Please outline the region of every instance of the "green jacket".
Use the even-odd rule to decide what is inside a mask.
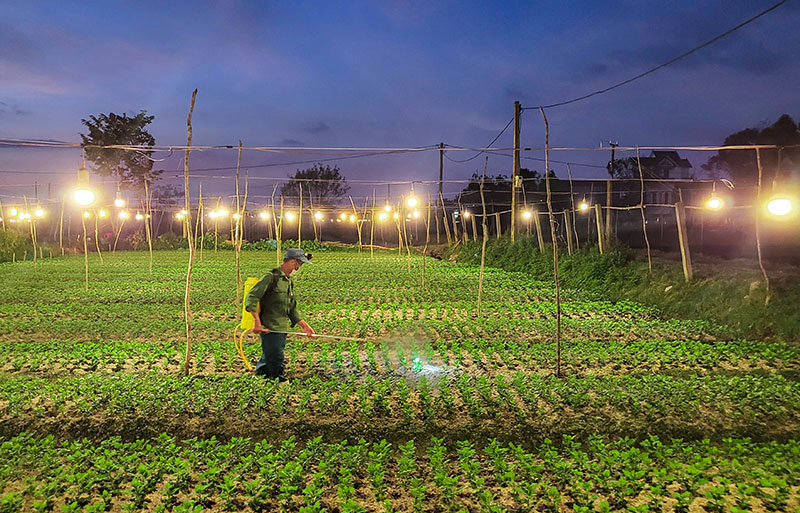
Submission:
[[[279,331],[288,332],[290,327],[294,327],[301,319],[293,292],[293,280],[284,273],[279,268],[275,268],[250,289],[245,299],[245,310],[249,312],[255,312],[260,301],[260,316],[262,326],[271,331]],[[273,291],[267,292],[273,280],[278,279]]]

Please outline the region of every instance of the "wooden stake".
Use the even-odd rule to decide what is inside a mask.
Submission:
[[[565,209],[563,212],[565,223],[565,235],[567,240],[568,250],[568,254],[571,255],[573,254],[572,224],[570,217],[570,213],[569,209]]]
[[[449,246],[453,243],[449,226],[449,223],[447,217],[447,213],[445,205],[442,194],[440,192],[439,197],[443,210],[443,215],[444,227],[448,244]]]
[[[59,223],[59,244],[62,258],[64,256],[63,235],[63,225],[65,204],[66,200],[65,199],[65,195],[62,195],[61,211]],[[1,212],[1,205],[0,210]]]
[[[81,219],[83,231],[84,254],[85,274],[85,290],[88,291],[88,272],[89,268],[88,263],[88,251],[87,234],[85,222],[85,218],[83,214],[81,214]]]
[[[646,220],[644,202],[644,183],[639,150],[637,145],[637,166],[639,171],[640,181],[640,202],[639,206],[641,214],[643,232],[646,245],[649,272],[652,273],[651,250],[646,227]]]
[[[541,221],[540,216],[538,210],[534,210],[532,213],[533,220],[536,231],[539,248],[542,253],[546,250],[545,249],[543,237],[543,233],[541,225]]]
[[[478,304],[477,307],[478,315],[480,318],[482,311],[482,297],[485,262],[485,256],[488,237],[487,228],[487,218],[484,188],[486,170],[488,166],[488,155],[485,159],[485,164],[483,173],[480,184],[480,192],[482,207],[482,231],[481,262],[479,276]]]
[[[567,168],[568,176],[570,187],[571,207],[572,225],[574,233],[576,248],[578,250],[580,249],[580,245],[579,238],[577,230],[577,225],[576,210],[574,194],[573,187],[573,181],[571,171],[571,166],[567,163]]]
[[[301,230],[302,222],[303,202],[303,198],[302,181],[298,184],[299,186],[300,195],[299,202],[298,225],[298,235],[297,239],[298,247],[301,247],[302,237]],[[313,215],[312,218],[313,220]]]
[[[315,216],[313,201],[313,196],[309,190],[309,207],[311,222],[314,232],[315,241],[319,242],[320,239],[319,232],[322,228],[321,224],[322,220],[318,223]]]
[[[495,216],[496,232],[496,239],[498,239],[499,240],[502,234],[502,230],[501,223],[500,214],[501,213],[497,212],[493,215]]]
[[[605,251],[605,241],[603,223],[602,215],[601,210],[601,205],[595,202],[594,207],[596,223],[597,230],[598,246],[600,254],[603,254]]]
[[[35,216],[29,217],[29,229],[33,247],[33,262],[34,268],[36,268],[37,260],[37,250],[35,228]],[[30,213],[29,203],[28,205],[27,197],[23,195],[25,206],[25,210]]]
[[[236,298],[237,310],[241,308],[241,302],[242,284],[240,268],[241,238],[241,231],[242,211],[240,197],[240,171],[242,148],[242,141],[239,140],[235,178],[236,208],[234,240],[233,239],[235,254],[236,276]]]
[[[540,106],[540,111],[542,115],[545,126],[545,175],[547,194],[547,201],[553,250],[554,268],[554,275],[556,291],[556,301],[557,311],[556,322],[557,326],[556,335],[557,360],[556,367],[556,378],[561,377],[561,307],[558,254],[555,231],[554,216],[552,206],[549,167],[549,127],[544,109]]]
[[[687,282],[691,280],[693,276],[691,258],[688,239],[688,233],[686,227],[686,216],[683,203],[679,201],[675,205],[676,216],[679,240],[681,252],[684,275]]]
[[[145,232],[149,250],[149,274],[152,274],[153,257],[152,244],[152,239],[151,226],[152,218],[150,214],[151,210],[151,198],[149,188],[148,180],[144,180],[145,192],[145,217],[144,221],[145,227]]]
[[[189,373],[192,344],[192,314],[190,306],[192,277],[194,258],[194,242],[191,218],[190,198],[189,175],[189,160],[190,148],[192,140],[192,116],[197,92],[196,88],[192,94],[190,109],[187,119],[187,144],[184,161],[184,187],[185,205],[187,225],[187,232],[189,239],[189,257],[186,280],[185,291],[184,311],[186,327],[186,347],[184,367],[184,375],[188,377]]]
[[[458,228],[456,222],[456,217],[455,212],[452,213],[453,231],[453,238],[456,244],[458,244],[460,239],[460,236]]]
[[[430,240],[430,230],[431,208],[431,198],[430,191],[428,191],[428,197],[426,219],[426,241],[423,249],[422,270],[422,278],[423,276],[422,285],[425,289],[426,270],[427,250]]]
[[[474,213],[470,214],[471,219],[472,229],[472,234],[473,240],[477,241],[477,224],[476,217]]]
[[[2,228],[5,233],[6,230],[5,217],[2,216],[3,209],[2,206],[2,202],[0,199],[0,225],[2,225]],[[63,208],[64,202],[62,197],[62,199],[62,227],[63,225]],[[62,255],[63,257],[63,252]]]
[[[374,260],[374,230],[376,218],[376,191],[373,187],[373,195],[372,210],[371,219],[370,242],[370,256],[371,260]]]
[[[361,227],[359,221],[359,214],[356,208],[353,200],[351,196],[348,196],[354,213],[355,219],[355,224],[357,232],[358,238],[358,249],[360,254],[362,248],[362,244]]]
[[[757,253],[759,265],[765,280],[765,289],[766,293],[765,302],[765,306],[768,305],[771,297],[770,284],[768,276],[763,262],[762,255],[760,235],[760,223],[762,199],[762,165],[760,155],[760,149],[756,148],[756,152],[758,171],[757,206],[756,204],[755,221],[755,229],[757,248]]]
[[[280,197],[280,221],[276,225],[276,235],[277,233],[276,246],[277,249],[276,254],[277,266],[280,266],[282,261],[282,228],[284,208],[284,199],[282,195]]]

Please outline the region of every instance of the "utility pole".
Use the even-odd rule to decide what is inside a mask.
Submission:
[[[38,182],[34,182],[35,196],[35,201],[38,202],[39,198],[38,196],[39,186]]]
[[[520,168],[520,126],[521,106],[519,101],[514,101],[514,122],[513,143],[514,147],[513,162],[511,207],[511,241],[514,242],[515,238],[517,211],[516,213],[518,185]]]
[[[440,143],[439,162],[439,177],[438,192],[439,196],[442,196],[443,171],[443,164],[444,142]]]

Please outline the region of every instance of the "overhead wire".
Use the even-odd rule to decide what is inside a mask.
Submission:
[[[781,6],[789,0],[782,0],[724,32],[705,42],[655,67],[628,79],[610,86],[582,96],[563,101],[542,106],[542,108],[551,108],[563,106],[578,102],[613,90],[633,82],[653,73],[661,69],[677,62],[733,33]]]

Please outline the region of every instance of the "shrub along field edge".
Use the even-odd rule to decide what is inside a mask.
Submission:
[[[612,301],[629,300],[656,307],[664,317],[708,320],[727,326],[731,336],[784,341],[795,344],[800,342],[800,289],[797,285],[797,277],[785,270],[770,273],[771,297],[769,305],[765,305],[766,293],[762,276],[758,268],[731,270],[731,266],[705,264],[695,265],[695,279],[689,283],[685,282],[679,262],[659,260],[654,262],[652,273],[648,271],[648,264],[637,251],[618,246],[602,254],[594,246],[582,249],[570,255],[563,249],[559,254],[559,273],[562,286],[581,289]],[[510,271],[526,272],[538,280],[553,280],[553,259],[551,250],[540,252],[536,240],[524,236],[513,243],[507,238],[489,241],[486,250],[486,265]],[[481,241],[470,241],[445,248],[441,255],[443,259],[473,265],[480,265]]]

